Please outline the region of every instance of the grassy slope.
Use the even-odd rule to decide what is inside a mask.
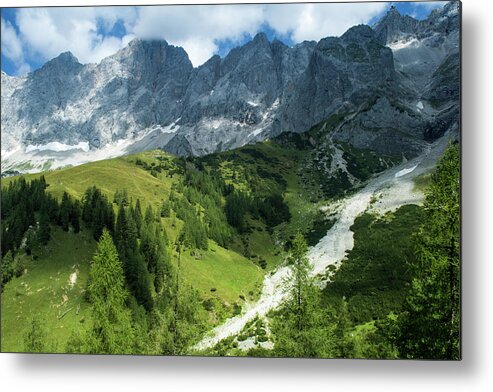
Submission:
[[[153,177],[146,171],[141,169],[131,162],[132,156],[128,156],[123,158],[118,158],[93,162],[74,167],[67,168],[35,174],[25,175],[26,179],[38,178],[43,173],[49,186],[48,191],[60,199],[64,191],[77,198],[81,198],[85,190],[94,185],[99,188],[112,200],[116,190],[123,189],[127,189],[129,196],[135,199],[139,198],[144,204],[148,203],[157,205],[169,193],[173,178],[164,180]],[[13,177],[2,179],[2,185],[7,185]],[[159,152],[155,152],[156,155],[164,153]],[[150,153],[143,153],[147,155]]]
[[[64,352],[66,342],[72,331],[82,325],[81,321],[87,321],[90,317],[89,306],[83,299],[83,294],[86,287],[90,262],[96,246],[91,233],[83,231],[78,234],[66,233],[59,228],[53,227],[52,239],[46,247],[35,252],[39,259],[33,260],[27,256],[23,255],[26,267],[25,273],[20,278],[13,278],[4,288],[1,298],[2,320],[2,351],[23,351],[24,347],[23,339],[31,320],[35,316],[44,321],[49,335],[48,344],[54,343],[53,338],[56,337],[57,344],[55,351]],[[69,281],[70,275],[77,271],[77,279],[74,286],[70,288]],[[57,317],[62,314],[71,309],[60,321]],[[79,314],[75,312],[80,304]]]
[[[137,158],[151,165],[159,157],[166,159],[170,156],[162,151],[150,151],[114,159],[94,162],[75,167],[67,168],[43,173],[49,185],[47,191],[60,198],[64,191],[79,199],[87,188],[94,185],[99,188],[112,200],[116,190],[127,189],[129,196],[135,200],[139,198],[144,206],[149,204],[156,208],[160,206],[162,200],[168,197],[173,183],[177,182],[179,178],[177,174],[173,174],[171,170],[158,173],[158,178],[154,177],[147,171],[134,163]],[[198,260],[187,253],[183,256],[184,276],[194,287],[207,296],[213,295],[223,301],[231,304],[239,300],[239,295],[245,295],[251,291],[257,292],[262,280],[263,272],[257,265],[235,252],[222,248],[211,241],[210,251],[203,252],[203,259]],[[179,219],[172,228],[171,219],[162,219],[171,241],[175,240],[182,225]],[[13,177],[2,179],[2,186],[7,185]],[[28,179],[39,177],[41,173],[24,176]],[[64,246],[68,251],[74,244]],[[214,287],[218,290],[213,293],[209,290]],[[177,261],[175,253],[173,260],[176,265]]]
[[[272,235],[268,234],[266,225],[262,222],[250,220],[249,224],[252,228],[252,232],[242,235],[248,243],[251,253],[267,261],[267,270],[271,270],[284,260],[286,254],[280,245],[293,237],[297,231],[308,232],[315,218],[319,205],[310,201],[312,190],[303,183],[298,173],[302,168],[302,163],[308,153],[307,151],[280,145],[272,140],[252,145],[248,145],[233,151],[228,151],[203,158],[209,166],[218,167],[221,174],[227,184],[232,184],[236,189],[253,194],[258,193],[260,189],[267,193],[275,189],[281,190],[291,213],[291,221],[282,223],[276,227]],[[239,248],[242,244],[232,244]]]
[[[209,244],[209,251],[204,253],[199,256],[192,256],[189,251],[185,252],[182,258],[181,263],[182,270],[186,275],[192,284],[203,293],[204,297],[216,297],[225,301],[230,305],[236,302],[240,301],[240,295],[246,299],[253,297],[248,293],[258,294],[263,274],[262,270],[249,260],[238,254],[227,250],[210,241]]]
[[[182,255],[182,276],[203,294],[204,298],[213,297],[230,304],[255,297],[259,291],[264,271],[255,264],[261,257],[267,261],[267,272],[284,260],[286,254],[281,244],[292,238],[297,231],[308,232],[317,225],[319,203],[315,202],[318,190],[299,175],[306,170],[305,161],[310,158],[310,147],[306,149],[307,141],[302,140],[303,147],[293,146],[291,140],[286,144],[269,141],[198,159],[203,161],[206,165],[219,166],[219,171],[227,183],[232,183],[236,188],[252,192],[256,189],[281,188],[292,215],[291,222],[278,225],[270,235],[264,222],[250,219],[251,232],[245,235],[253,260],[249,260],[238,253],[244,245],[240,241],[231,244],[231,250],[225,249],[210,241],[209,250],[194,256],[188,251]],[[144,206],[149,204],[156,208],[168,197],[173,185],[180,180],[180,175],[176,172],[172,157],[161,151],[149,151],[119,158],[85,164],[80,166],[43,173],[49,186],[48,191],[59,198],[65,190],[75,197],[80,198],[88,187],[94,185],[101,189],[111,201],[116,190],[125,189],[133,200],[139,198]],[[6,331],[12,331],[13,317],[19,317],[13,308],[22,289],[21,283],[23,279],[30,279],[38,285],[50,281],[50,275],[36,272],[36,278],[30,273],[9,283],[2,299],[5,303]],[[64,246],[58,246],[65,233],[57,233],[54,240],[49,245],[53,252],[53,259],[79,260],[81,265],[92,256],[94,244],[88,248],[88,254],[81,257],[72,251],[76,244],[64,239]],[[68,266],[52,261],[47,255],[36,263],[40,270],[45,269],[51,274],[69,275]],[[165,218],[163,222],[172,242],[176,238],[182,225],[182,221]],[[43,295],[32,290],[29,309],[34,309],[46,301]],[[15,346],[14,341],[19,341],[19,334],[11,337],[7,334],[4,339],[7,345],[4,349]],[[163,165],[170,168],[151,175],[149,170],[153,164]],[[70,312],[62,321],[75,325]],[[27,313],[18,321],[22,325],[28,325]],[[52,326],[63,325],[64,331],[70,330],[69,326],[52,321]],[[62,343],[69,334],[67,331],[61,335]],[[35,178],[41,174],[26,175],[26,178]],[[144,169],[137,161],[144,162],[148,169]],[[8,184],[8,179],[2,179],[2,185]],[[172,260],[177,264],[176,252]],[[85,279],[83,270],[80,279]],[[19,308],[18,313],[28,308]],[[28,282],[29,287],[35,283]],[[82,306],[81,315],[85,312]],[[70,254],[70,258],[63,253]]]

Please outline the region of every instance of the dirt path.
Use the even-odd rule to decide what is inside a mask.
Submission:
[[[449,138],[445,136],[436,142],[421,156],[388,170],[371,180],[363,189],[343,200],[338,210],[336,222],[318,244],[310,248],[308,256],[313,266],[315,276],[324,273],[329,265],[339,266],[346,254],[354,246],[353,233],[350,229],[356,217],[361,214],[369,208],[376,212],[382,213],[406,204],[414,204],[422,200],[423,195],[414,190],[413,178],[431,170],[446,147]],[[241,314],[227,320],[212,331],[192,349],[201,350],[212,347],[225,338],[239,333],[249,321],[253,320],[256,316],[263,317],[271,310],[276,308],[290,296],[285,283],[291,272],[290,267],[283,266],[264,278],[262,293],[258,301],[252,304],[246,304]],[[378,196],[374,206],[371,202],[374,195]]]

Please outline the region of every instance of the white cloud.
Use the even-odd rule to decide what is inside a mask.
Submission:
[[[2,49],[6,57],[18,64],[19,69],[26,59],[38,62],[44,62],[65,51],[70,51],[83,63],[96,62],[122,48],[133,38],[153,38],[166,39],[169,43],[184,47],[194,65],[200,65],[218,51],[218,42],[224,40],[239,41],[247,35],[254,35],[263,24],[268,24],[280,35],[290,36],[296,43],[305,40],[317,40],[330,35],[340,35],[350,27],[357,24],[366,23],[388,8],[388,3],[328,3],[324,4],[275,4],[170,6],[110,7],[21,8],[17,10],[16,23],[20,33],[16,32],[9,22],[2,21]],[[125,37],[119,37],[109,34],[119,20],[126,29]]]
[[[25,62],[23,50],[22,43],[18,37],[16,32],[14,28],[10,22],[5,20],[2,17],[1,22],[1,47],[2,53],[5,57],[10,59],[16,66],[18,75],[23,75],[30,71],[30,66]]]
[[[437,2],[431,1],[421,1],[419,2],[414,2],[413,5],[417,8],[419,7],[430,11],[434,9],[443,7],[446,3],[445,1],[435,1]]]
[[[210,58],[218,49],[216,41],[225,39],[238,40],[245,34],[253,34],[257,32],[263,20],[263,7],[255,5],[221,5],[219,6],[180,6],[146,7],[139,8],[139,15],[136,23],[132,31],[138,38],[157,38],[166,39],[169,43],[181,46],[187,51],[192,62],[196,66],[201,64]]]
[[[315,4],[274,5],[266,6],[265,19],[275,30],[281,34],[292,34],[292,37],[295,42],[300,42],[304,40],[318,40],[327,36],[338,36],[342,34],[349,28],[358,24],[366,24],[374,17],[380,14],[389,7],[389,3],[329,3]]]
[[[119,19],[135,20],[135,10],[131,7],[127,9],[120,7],[109,8],[89,7],[73,7],[71,8],[25,8],[17,10],[16,21],[20,31],[19,39],[24,43],[24,51],[34,58],[44,61],[52,58],[65,51],[71,51],[82,63],[97,62],[109,55],[114,53],[125,45],[128,40],[102,34],[98,29],[98,22],[108,30]]]

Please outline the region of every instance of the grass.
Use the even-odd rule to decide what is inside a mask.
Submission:
[[[160,179],[154,177],[148,172],[131,161],[134,156],[125,157],[93,162],[74,167],[67,168],[35,174],[23,175],[27,180],[38,178],[42,173],[45,177],[46,181],[49,185],[47,191],[60,199],[64,191],[68,192],[73,197],[80,199],[88,187],[95,186],[99,188],[108,196],[109,200],[113,200],[114,193],[118,190],[127,189],[129,196],[135,200],[139,198],[143,204],[159,205],[162,199],[168,196],[174,179],[165,177]],[[6,185],[16,177],[2,179],[2,185]],[[145,153],[144,156],[148,155],[151,153]]]
[[[418,176],[413,179],[414,183],[414,190],[423,192],[427,189],[431,182],[432,176],[430,173],[426,173]]]
[[[194,250],[195,255],[191,254],[190,250],[186,250],[182,253],[181,264],[181,273],[185,280],[201,293],[204,298],[214,297],[227,305],[231,305],[240,300],[240,295],[246,298],[253,297],[248,293],[253,292],[255,298],[258,294],[264,272],[254,262],[231,250],[223,248],[210,239],[208,251]],[[167,231],[168,238],[174,243],[183,225],[182,221],[176,219],[173,226],[173,218],[162,219]],[[173,252],[173,263],[177,267],[177,253]]]
[[[54,352],[64,352],[67,340],[73,330],[81,328],[90,318],[90,310],[89,305],[83,298],[89,271],[89,264],[95,250],[96,243],[88,231],[82,231],[77,234],[67,233],[56,227],[52,227],[52,239],[47,246],[35,252],[39,259],[35,260],[23,254],[26,269],[24,274],[18,278],[14,278],[5,285],[1,298],[2,321],[1,325],[2,345],[2,352],[24,352],[24,336],[33,317],[39,318],[43,323],[48,334],[48,343],[54,345]],[[78,270],[76,284],[70,288],[69,281],[70,275]],[[58,319],[65,311],[69,311],[63,318]],[[80,309],[78,315],[76,312],[79,305]]]
[[[261,260],[265,260],[266,266],[265,270],[268,271],[272,270],[284,260],[285,254],[281,248],[275,244],[272,235],[269,234],[266,225],[258,221],[257,221],[251,223],[254,229],[252,233],[248,234],[248,245],[251,256],[251,260],[260,266],[262,262]]]
[[[47,190],[60,199],[64,191],[80,199],[87,188],[94,185],[99,188],[112,200],[116,190],[126,189],[130,198],[134,200],[140,199],[144,208],[148,203],[157,209],[160,205],[162,200],[169,195],[172,185],[178,181],[180,176],[176,174],[176,166],[169,155],[160,151],[149,151],[114,159],[94,162],[78,166],[43,173],[48,184]],[[263,271],[255,263],[232,251],[222,248],[211,241],[210,251],[202,252],[204,259],[198,260],[188,255],[183,256],[184,276],[196,288],[204,294],[211,296],[210,289],[214,287],[218,290],[213,295],[220,298],[222,302],[233,303],[238,300],[240,294],[246,297],[250,291],[256,292],[258,285],[262,282]],[[184,223],[178,219],[164,218],[162,222],[171,240],[175,241]],[[50,243],[47,249],[56,249],[57,252],[70,253],[77,245],[68,241],[58,249],[56,243]],[[156,178],[150,174],[150,170],[158,165],[168,168],[158,172]],[[39,177],[41,173],[23,176],[28,180]],[[2,186],[8,184],[14,177],[2,179]],[[147,170],[135,162],[138,160],[146,164]],[[43,281],[46,277],[39,277]]]
[[[209,241],[209,249],[207,252],[203,251],[194,251],[195,255],[194,257],[188,249],[182,254],[181,265],[181,272],[192,285],[201,292],[204,298],[211,297],[215,297],[225,302],[230,306],[236,302],[241,301],[240,294],[243,298],[256,297],[259,293],[263,276],[263,271],[249,260],[235,252],[230,251],[219,246],[212,241]],[[248,293],[253,292],[253,296]],[[175,266],[177,261],[175,257]]]

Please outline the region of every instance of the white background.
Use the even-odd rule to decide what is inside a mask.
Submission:
[[[493,296],[491,280],[493,276],[491,249],[493,245],[491,194],[492,189],[493,129],[490,124],[493,113],[492,98],[493,2],[482,0],[463,0],[463,229],[463,360],[459,362],[366,361],[344,360],[268,360],[241,358],[190,358],[40,355],[0,354],[0,386],[7,391],[133,391],[137,392],[182,390],[211,391],[243,391],[256,392],[261,390],[308,391],[318,390],[359,391],[468,391],[485,391],[493,388],[492,303]],[[40,5],[82,5],[82,1],[42,1],[2,0],[1,6]],[[91,0],[86,4],[126,4],[121,1]],[[149,4],[160,2],[127,0],[133,4]]]

